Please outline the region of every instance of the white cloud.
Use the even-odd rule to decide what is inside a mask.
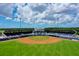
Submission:
[[[13,15],[12,16],[13,6],[16,4],[12,3],[0,3],[0,15],[8,17],[12,17]]]
[[[12,20],[12,18],[8,17],[5,18],[8,20]]]
[[[42,24],[43,23],[50,24],[54,24],[67,22],[71,22],[75,20],[76,22],[79,18],[79,4],[73,4],[69,3],[71,4],[67,3],[56,3],[48,4],[50,3],[46,4],[42,3],[43,4],[35,3],[37,4],[33,3],[28,3],[27,5],[23,4],[15,4],[18,6],[17,13],[14,15],[16,15],[15,19],[16,21],[20,21],[20,17],[22,20],[23,21],[26,23],[37,23]],[[45,10],[42,12],[40,12],[41,8],[43,11],[43,8],[42,8],[39,6],[44,6],[45,8],[44,7]],[[75,12],[76,10],[76,14],[78,15],[74,15],[77,17],[71,16],[75,14],[72,12]],[[36,8],[36,9],[33,10],[33,8]],[[39,10],[37,11],[33,11],[35,10]],[[72,10],[70,11],[69,11],[67,10]],[[73,10],[74,10],[75,11],[71,11]],[[36,7],[40,7],[38,8]],[[51,18],[50,16],[51,14]]]

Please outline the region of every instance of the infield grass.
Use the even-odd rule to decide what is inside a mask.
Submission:
[[[48,36],[32,36],[28,37],[31,38],[33,40],[46,40],[50,37]]]

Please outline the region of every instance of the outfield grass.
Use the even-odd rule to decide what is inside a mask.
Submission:
[[[32,36],[28,37],[31,38],[33,40],[46,40],[50,37],[48,36]]]
[[[21,43],[16,40],[7,40],[9,41],[0,42],[0,56],[79,56],[79,42],[72,41],[68,40],[63,40],[62,42],[51,44],[32,44],[28,45],[30,44],[25,44]]]

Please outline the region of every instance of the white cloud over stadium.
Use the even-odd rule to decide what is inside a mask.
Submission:
[[[8,6],[8,8],[6,8],[7,10],[5,15],[8,14],[7,18],[8,16],[8,19],[14,18],[11,20],[20,21],[20,20],[26,23],[42,24],[58,24],[69,23],[73,23],[77,21],[78,23],[79,19],[79,4],[77,3],[44,3],[46,4],[42,3],[35,3],[37,4],[33,3],[28,3],[18,4],[14,3],[16,4],[6,4],[8,5],[3,4],[3,6],[1,6],[1,4],[0,3],[0,7],[6,6]],[[4,10],[0,11],[1,12],[5,11],[5,8]],[[7,12],[8,10],[9,12],[10,13]]]
[[[47,4],[41,3],[43,4],[39,3],[35,4],[36,3],[31,4],[33,3],[29,4],[31,3],[26,3],[24,4],[15,4],[18,6],[17,11],[17,13],[15,13],[17,17],[16,16],[16,21],[20,20],[20,19],[25,22],[27,23],[27,22],[31,23],[35,23],[44,24],[42,23],[50,24],[65,23],[66,22],[67,23],[72,22],[79,19],[76,18],[79,18],[78,14],[79,16],[79,4],[74,4],[76,3],[70,4],[72,3],[68,4],[67,2],[67,4],[63,3],[65,4],[61,3],[45,3]]]

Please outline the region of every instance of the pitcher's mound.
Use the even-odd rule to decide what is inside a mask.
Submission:
[[[50,37],[46,40],[34,40],[28,37],[24,37],[26,38],[19,38],[18,40],[23,43],[30,44],[48,44],[55,43],[61,41],[61,38],[54,37]]]

